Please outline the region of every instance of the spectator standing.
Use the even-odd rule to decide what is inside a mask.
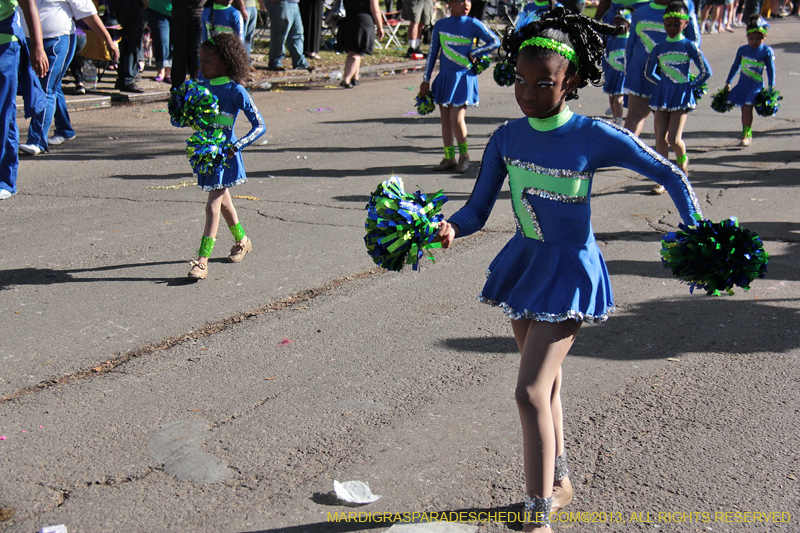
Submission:
[[[304,53],[307,58],[316,59],[320,59],[319,53],[322,39],[321,34],[324,5],[324,0],[299,0],[299,6],[304,32]]]
[[[244,43],[244,21],[240,11],[231,6],[231,0],[214,0],[214,2],[203,10],[202,17],[203,22],[202,41],[204,42],[215,35],[222,33],[230,33],[236,36]]]
[[[148,24],[151,32],[153,53],[156,64],[157,73],[153,80],[158,81],[163,81],[166,83],[171,83],[171,75],[172,53],[170,38],[170,20],[172,8],[172,0],[150,0],[146,13]]]
[[[94,31],[103,38],[112,58],[120,56],[117,46],[103,25],[91,0],[37,0],[43,39],[43,43],[50,67],[47,73],[39,78],[46,95],[46,106],[43,112],[37,113],[32,117],[28,131],[27,142],[19,145],[19,151],[29,155],[38,155],[48,149],[48,144],[57,145],[75,138],[76,134],[72,127],[63,92],[61,82],[70,65],[76,48],[75,19],[82,20]],[[48,140],[49,130],[55,118],[55,135]]]
[[[180,86],[185,80],[187,76],[195,77],[198,72],[199,49],[201,44],[202,30],[202,13],[205,0],[172,0],[172,14],[170,18],[170,38],[172,46],[172,89]]]
[[[269,69],[275,71],[283,71],[287,70],[282,64],[286,54],[284,47],[287,47],[292,60],[293,68],[314,71],[303,54],[303,46],[304,30],[299,8],[299,0],[271,0],[268,9],[270,21],[270,36]]]
[[[360,83],[359,70],[363,54],[372,54],[375,40],[375,26],[377,26],[379,39],[383,38],[384,33],[378,0],[343,0],[346,16],[340,23],[338,27],[337,41],[340,51],[347,52],[347,57],[342,81],[340,85],[345,88],[352,88]]]
[[[422,31],[425,26],[430,24],[432,19],[433,6],[433,0],[403,0],[402,13],[405,20],[409,21],[408,34],[408,42],[409,48],[405,56],[410,58],[417,54],[423,55],[420,48]]]
[[[121,27],[121,36],[118,71],[118,76],[115,89],[123,92],[138,93],[143,93],[144,89],[140,88],[136,83],[139,73],[139,57],[142,51],[142,43],[145,26],[145,15],[144,11],[148,4],[148,0],[110,0],[110,4]]]
[[[244,42],[247,55],[249,60],[252,49],[252,43],[256,28],[257,28],[259,4],[262,10],[266,11],[263,0],[245,0],[244,4],[247,17],[245,23],[245,38]],[[251,70],[253,70],[252,61],[251,62]]]

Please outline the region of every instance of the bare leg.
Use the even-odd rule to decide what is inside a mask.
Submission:
[[[361,60],[361,55],[357,54],[353,52],[348,52],[348,54],[345,65],[345,71],[343,77],[343,81],[346,83],[350,83],[354,78],[357,79],[359,78],[358,74],[359,72]]]
[[[572,345],[581,325],[577,320],[554,323],[523,320],[517,321],[512,320],[511,324],[521,356],[518,378],[515,394],[523,433],[524,468],[527,495],[536,498],[548,498],[552,496],[555,461],[557,449],[556,423],[553,417],[553,395],[562,362]],[[549,531],[545,528],[535,529],[529,523],[523,531]],[[563,421],[559,423],[563,438]],[[561,413],[559,396],[558,412]]]
[[[441,106],[440,104],[441,124],[443,146],[455,146],[453,123],[451,107],[447,106]]]
[[[203,235],[212,239],[216,239],[219,223],[222,204],[227,189],[220,189],[209,192],[205,210],[206,217],[205,222],[205,226]],[[198,256],[196,262],[203,264],[203,267],[193,266],[190,272],[200,272],[205,269],[208,262],[208,257]]]
[[[628,102],[628,113],[625,122],[625,128],[632,132],[638,137],[640,136],[643,129],[645,119],[649,116],[651,111],[648,106],[649,98],[629,95]]]
[[[750,105],[746,105],[742,107],[742,124],[743,128],[752,128],[753,120],[753,112],[754,106]]]
[[[450,117],[451,126],[453,134],[457,143],[462,143],[466,142],[467,136],[467,128],[465,120],[466,114],[466,106],[462,106],[457,108],[451,108]]]
[[[656,144],[656,152],[667,160],[669,156],[669,145],[667,139],[671,113],[667,111],[654,111],[654,121]]]
[[[688,160],[686,157],[686,146],[682,139],[682,135],[688,115],[688,111],[682,110],[669,113],[669,120],[667,138],[669,145],[675,154],[678,165],[686,174],[688,171]]]
[[[226,222],[229,227],[235,225],[239,222],[238,215],[232,201],[232,198],[229,192],[229,189],[225,188],[221,203],[221,213]]]
[[[624,114],[623,99],[623,95],[609,95],[609,100],[610,106],[612,110],[612,115],[615,120],[622,118]]]

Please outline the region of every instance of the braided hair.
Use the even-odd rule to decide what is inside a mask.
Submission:
[[[249,73],[249,68],[250,62],[243,44],[241,40],[235,35],[231,33],[220,33],[212,36],[201,45],[219,56],[222,62],[226,65],[227,71],[227,75],[230,79],[239,84],[243,84]]]
[[[615,27],[594,20],[582,15],[569,13],[562,7],[557,7],[542,14],[541,18],[528,24],[517,31],[512,27],[507,28],[503,38],[501,55],[503,62],[515,68],[520,53],[534,57],[543,57],[558,53],[549,49],[533,46],[524,47],[520,52],[521,44],[532,37],[543,37],[568,45],[576,52],[578,59],[578,68],[570,61],[567,67],[567,77],[578,74],[580,80],[577,88],[586,87],[588,83],[598,87],[604,83],[600,64],[605,48],[604,34],[610,36],[622,34],[626,29],[622,26]],[[577,89],[566,96],[566,100],[578,98]]]

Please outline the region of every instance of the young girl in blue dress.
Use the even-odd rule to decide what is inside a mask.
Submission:
[[[208,129],[222,129],[225,139],[233,145],[227,152],[227,166],[215,174],[197,174],[198,186],[208,193],[205,227],[197,259],[192,261],[188,277],[195,279],[205,279],[208,274],[208,260],[214,247],[221,214],[229,227],[235,241],[228,258],[228,262],[240,262],[252,248],[251,239],[246,236],[233,204],[229,188],[247,181],[241,151],[265,133],[264,121],[247,91],[241,84],[249,72],[249,60],[242,41],[233,33],[221,33],[202,43],[200,50],[200,70],[204,79],[200,82],[218,98],[220,113]],[[252,125],[251,131],[238,140],[233,130],[239,111],[243,112]]]
[[[648,80],[656,86],[648,104],[655,116],[656,151],[665,158],[668,158],[670,148],[675,152],[677,165],[686,173],[688,169],[688,156],[682,136],[688,112],[696,107],[694,89],[702,85],[711,75],[711,69],[703,54],[692,41],[685,38],[683,32],[691,19],[686,4],[678,0],[669,4],[663,16],[663,22],[667,37],[665,41],[655,46],[650,53],[645,71]],[[698,74],[694,79],[690,79],[690,63],[694,63],[698,70]],[[652,191],[658,195],[666,191],[662,187],[658,187]]]
[[[517,232],[487,268],[487,280],[479,299],[486,304],[500,307],[509,318],[521,357],[515,394],[522,426],[525,485],[526,531],[549,531],[549,513],[567,505],[573,496],[566,461],[560,391],[562,364],[583,322],[604,322],[614,307],[609,276],[590,223],[590,199],[594,172],[600,168],[625,167],[665,185],[686,224],[692,224],[699,207],[686,175],[623,128],[606,121],[573,114],[565,102],[576,97],[578,88],[603,83],[599,64],[604,50],[604,37],[621,30],[557,8],[517,32],[510,30],[502,41],[507,63],[516,66],[515,98],[525,117],[503,124],[493,134],[485,150],[477,182],[466,205],[439,226],[439,239],[446,248],[455,238],[470,235],[484,226],[508,175]]]
[[[477,106],[479,102],[478,83],[477,75],[473,67],[474,60],[495,50],[500,44],[499,38],[480,21],[467,15],[471,6],[470,0],[451,0],[448,4],[450,16],[437,22],[434,26],[429,53],[422,84],[420,85],[419,96],[423,97],[432,90],[435,103],[440,106],[442,136],[444,147],[444,159],[433,169],[439,171],[454,169],[458,174],[468,170],[469,160],[467,138],[467,129],[465,121],[467,106]],[[441,50],[440,70],[431,87],[429,82],[435,64]],[[484,43],[482,47],[472,48],[475,38]],[[455,160],[456,142],[460,159]]]
[[[602,64],[604,81],[602,92],[608,95],[613,118],[615,123],[621,126],[623,123],[624,109],[623,105],[624,101],[623,85],[625,77],[625,51],[629,34],[632,12],[629,8],[624,7],[619,9],[617,15],[613,18],[614,26],[624,26],[625,32],[613,37],[608,41]]]
[[[740,143],[743,146],[750,146],[752,139],[753,112],[756,95],[764,88],[763,74],[766,69],[767,81],[767,88],[773,88],[775,80],[774,50],[770,47],[764,44],[769,25],[765,22],[761,22],[758,15],[752,15],[747,27],[747,36],[748,44],[741,46],[738,50],[733,64],[726,80],[725,88],[730,90],[727,101],[741,107],[743,132]],[[739,81],[731,90],[730,85],[737,72],[740,72]]]

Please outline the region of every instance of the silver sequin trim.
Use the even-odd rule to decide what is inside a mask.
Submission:
[[[506,155],[505,160],[506,165],[510,165],[533,172],[558,178],[583,179],[591,179],[592,173],[590,172],[583,172],[560,169],[551,169],[517,159],[514,159],[507,156]]]
[[[237,151],[241,151],[264,133],[266,128],[262,117],[250,95],[247,92],[246,95],[249,100],[257,122],[257,125],[250,130],[250,132],[236,142],[234,146]]]
[[[566,451],[564,451],[562,455],[556,457],[555,462],[554,481],[560,481],[567,477],[569,473],[566,458]]]
[[[525,522],[531,524],[535,524],[541,527],[545,527],[550,528],[550,516],[552,512],[552,497],[548,498],[532,498],[526,494],[524,507],[525,511]]]
[[[694,105],[688,105],[685,107],[677,107],[673,108],[667,107],[661,107],[649,106],[650,109],[654,111],[664,111],[671,112],[683,110],[687,110],[690,111],[696,109],[696,104]]]
[[[612,306],[608,306],[603,314],[599,315],[591,315],[572,310],[562,313],[536,313],[526,310],[519,312],[510,307],[506,302],[499,302],[485,297],[481,294],[478,298],[479,301],[488,305],[500,307],[506,315],[513,320],[525,320],[549,322],[562,322],[568,320],[575,320],[587,323],[600,323],[608,320],[608,314],[615,312],[616,309]]]
[[[638,93],[632,90],[623,87],[623,90],[624,94],[635,96],[642,98],[649,98],[653,95],[649,94],[646,94]]]
[[[231,187],[247,182],[247,177],[243,177],[237,179],[233,184],[225,185],[221,184],[213,186],[197,186],[206,192],[210,192],[212,191]],[[197,178],[197,174],[193,174]]]
[[[478,107],[480,103],[470,104],[466,102],[465,102],[461,104],[445,103],[435,103],[438,105],[445,107],[465,107],[463,106],[470,107]]]
[[[538,237],[538,240],[544,242],[545,240],[536,214],[528,199],[527,194],[529,193],[533,194],[533,191],[538,191],[542,190],[531,187],[528,188],[523,188],[520,193],[520,200],[523,205],[530,216],[534,231]],[[514,210],[514,216],[517,229],[520,233],[524,233],[523,227],[517,215],[516,210]]]

